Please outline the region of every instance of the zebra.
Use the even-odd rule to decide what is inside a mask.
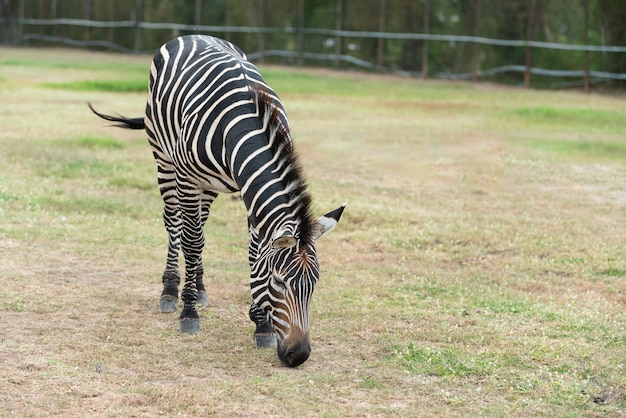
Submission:
[[[254,334],[257,347],[275,347],[282,363],[290,367],[298,366],[307,360],[311,351],[309,335],[309,303],[320,274],[315,241],[336,226],[346,204],[316,219],[312,215],[312,201],[298,155],[295,151],[286,113],[277,94],[268,85],[240,48],[225,40],[206,35],[180,36],[164,44],[155,55],[151,64],[147,103],[144,117],[130,118],[100,113],[88,104],[93,113],[117,126],[130,129],[145,129],[157,167],[158,186],[164,203],[163,220],[169,237],[166,264],[162,278],[163,288],[159,302],[160,312],[175,312],[180,281],[177,258],[182,247],[185,264],[185,279],[181,294],[183,305],[179,319],[180,333],[195,333],[201,330],[196,304],[208,305],[203,276],[202,252],[204,245],[203,227],[208,219],[211,205],[220,193],[240,193],[247,210],[249,245],[250,284],[252,299],[248,317],[257,325]]]

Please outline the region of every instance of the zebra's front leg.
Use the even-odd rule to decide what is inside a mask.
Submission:
[[[254,338],[257,348],[277,348],[277,342],[275,332],[272,326],[267,319],[266,313],[253,302],[250,308],[249,315],[250,319],[255,323],[256,327],[254,334]]]
[[[176,311],[176,306],[178,299],[178,288],[180,281],[180,277],[178,263],[182,223],[176,186],[175,173],[174,169],[166,155],[155,149],[155,157],[158,167],[158,180],[160,193],[164,202],[163,219],[164,225],[168,233],[168,245],[166,265],[162,278],[163,288],[159,302],[159,308],[161,313],[171,313]]]
[[[201,256],[204,244],[204,235],[202,230],[200,193],[192,189],[182,190],[179,186],[179,192],[180,206],[182,217],[182,223],[181,244],[185,262],[186,277],[181,296],[183,303],[183,308],[180,317],[180,332],[185,333],[196,333],[200,331],[200,325],[199,316],[196,309],[196,304],[198,297],[198,290],[197,283],[202,273]]]
[[[203,281],[204,272],[201,259],[200,260],[197,267],[196,282],[198,293],[197,304],[208,308],[208,296]],[[218,195],[218,193],[206,190],[202,192],[201,205],[201,229],[205,225],[210,213],[210,207],[211,205]]]

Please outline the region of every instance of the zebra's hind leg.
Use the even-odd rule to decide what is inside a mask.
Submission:
[[[198,293],[194,279],[187,279],[183,288],[181,297],[183,301],[183,307],[179,319],[179,331],[182,333],[194,334],[200,332],[200,319],[195,305],[198,299]]]
[[[200,258],[196,272],[196,287],[198,290],[198,298],[195,303],[205,307],[209,306],[209,299],[207,296],[203,281],[204,273],[204,269],[202,266],[202,258]],[[200,224],[203,229],[211,211],[211,205],[217,197],[218,193],[207,190],[202,191],[202,199],[200,217]]]
[[[200,259],[197,269],[196,285],[198,293],[198,295],[196,303],[204,307],[209,307],[208,298],[203,281],[204,270]],[[212,203],[218,195],[218,193],[206,190],[202,192],[201,201],[201,227],[203,228],[210,214],[210,207]]]
[[[264,311],[257,307],[256,303],[252,303],[249,313],[250,319],[255,323],[256,327],[254,334],[254,338],[257,348],[277,348],[277,343],[276,336],[273,328],[267,319],[267,317]]]
[[[203,281],[203,269],[201,261],[197,269],[198,271],[196,281],[196,285],[198,293],[196,304],[205,307],[209,307],[208,298]]]

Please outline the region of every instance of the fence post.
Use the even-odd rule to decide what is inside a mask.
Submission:
[[[133,48],[135,52],[139,52],[141,44],[140,35],[141,30],[139,24],[143,17],[143,5],[142,0],[136,0],[135,5],[135,11],[134,15],[135,19],[135,29],[134,44],[134,48]]]
[[[25,2],[24,0],[20,0],[19,9],[19,19],[22,20],[25,18]],[[17,36],[19,40],[20,44],[22,41],[24,27],[21,21],[18,25]]]
[[[38,19],[43,20],[45,19],[44,4],[43,0],[39,0],[39,2]],[[41,25],[40,27],[39,25],[39,33],[44,34],[49,34],[45,25]],[[44,42],[40,41],[39,41],[40,46]]]
[[[343,11],[343,0],[337,0],[336,5],[336,10],[335,31],[342,31]],[[340,63],[341,47],[343,40],[341,36],[337,36],[335,39],[335,66],[338,67]]]
[[[472,81],[475,82],[477,81],[477,72],[478,72],[480,48],[476,42],[473,45],[473,52],[472,75]],[[481,6],[481,0],[475,0],[475,6],[476,8],[475,13],[475,17],[474,36],[477,37],[480,35]]]
[[[379,9],[379,18],[378,31],[381,33],[385,32],[386,16],[386,0],[380,0]],[[384,38],[380,37],[379,36],[377,44],[377,63],[378,67],[382,67],[384,63],[384,50],[385,42]]]
[[[230,0],[225,0],[225,23],[228,28],[230,28],[231,24],[231,7]],[[230,30],[227,30],[224,34],[226,40],[231,40],[231,34]]]
[[[587,46],[588,44],[588,31],[589,19],[588,0],[582,0],[583,11],[584,17],[584,45]],[[584,52],[584,91],[588,92],[590,88],[589,69],[589,54],[586,49]]]
[[[422,79],[426,79],[428,76],[428,40],[423,40],[422,61]],[[429,26],[430,0],[424,0],[424,33],[429,35]]]
[[[266,42],[266,33],[261,30],[258,34],[258,42],[259,46],[258,47],[260,54],[259,61],[262,65],[265,61]],[[267,0],[261,0],[260,3],[261,10],[260,13],[260,25],[263,30],[267,27]]]
[[[109,0],[108,5],[108,9],[109,19],[110,21],[114,21],[115,14],[114,13],[114,0]],[[113,27],[109,27],[108,30],[108,41],[112,46],[114,39],[114,31]],[[109,50],[112,51],[112,47],[109,47]]]
[[[304,18],[304,0],[298,0],[298,19],[296,39],[296,48],[297,52],[296,65],[301,67],[303,64],[304,38],[303,40]]]
[[[526,37],[525,56],[525,63],[524,84],[525,88],[530,88],[531,54],[531,48],[528,43],[528,42],[532,41],[532,27],[534,19],[534,0],[528,0],[527,17]]]
[[[59,17],[63,18],[67,17],[67,3],[66,1],[62,1],[60,6]],[[60,25],[60,36],[64,38],[67,36],[67,26],[65,25]]]
[[[195,10],[194,23],[197,27],[198,26],[202,23],[201,16],[201,9],[202,1],[200,0],[195,0]]]
[[[10,43],[10,34],[12,29],[13,23],[12,21],[14,17],[11,12],[11,7],[9,3],[2,1],[4,2],[0,2],[0,16],[5,17],[10,20],[5,24],[0,25],[0,41],[2,44],[6,44]]]
[[[91,16],[91,0],[83,0],[83,18],[86,20],[90,20]],[[88,43],[90,38],[90,27],[88,26],[84,26],[83,31],[83,39],[85,43]]]

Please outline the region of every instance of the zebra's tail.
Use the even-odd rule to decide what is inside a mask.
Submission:
[[[145,129],[145,122],[143,117],[135,118],[127,118],[120,115],[114,116],[103,114],[95,110],[91,104],[92,103],[87,103],[89,108],[94,114],[107,121],[114,122],[113,126],[129,129]]]

